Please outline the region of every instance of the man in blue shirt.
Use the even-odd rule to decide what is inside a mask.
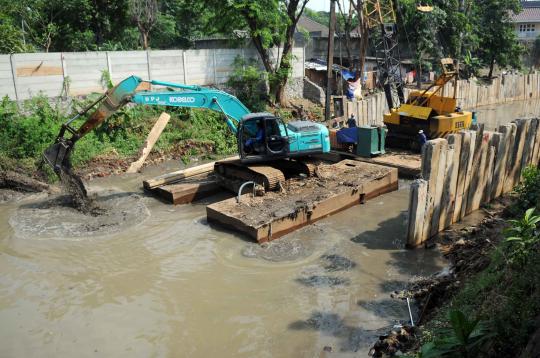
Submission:
[[[257,121],[257,130],[255,138],[248,138],[245,143],[245,148],[247,149],[249,148],[252,152],[255,151],[256,147],[259,145],[263,144],[264,140],[264,129],[263,125],[261,121]]]
[[[419,130],[418,135],[418,140],[420,148],[420,151],[424,145],[427,141],[427,138],[423,130]]]
[[[352,114],[350,118],[347,120],[347,124],[348,128],[353,128],[357,126],[356,121],[354,114]]]

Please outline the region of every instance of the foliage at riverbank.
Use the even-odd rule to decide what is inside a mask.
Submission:
[[[508,211],[514,217],[507,220],[507,227],[503,232],[503,238],[500,243],[494,242],[487,268],[469,278],[463,286],[425,327],[424,334],[425,342],[417,356],[422,358],[431,357],[517,357],[523,352],[523,357],[529,357],[523,349],[539,349],[528,345],[535,344],[535,340],[530,338],[533,333],[539,334],[540,298],[540,233],[537,227],[540,220],[537,209],[540,205],[540,170],[534,167],[525,169],[523,183],[516,188],[516,198]]]
[[[63,123],[95,98],[88,98],[84,100],[73,99],[71,103],[53,103],[45,97],[36,97],[18,105],[6,98],[0,101],[0,168],[4,170],[16,170],[35,175],[44,168],[41,154],[46,147],[53,143]],[[236,152],[236,140],[225,125],[222,115],[211,111],[167,108],[167,112],[171,115],[171,119],[157,143],[154,150],[162,154],[171,154],[176,157],[187,157],[197,155],[213,156]],[[93,158],[103,155],[120,158],[130,158],[135,156],[157,118],[164,108],[141,106],[131,106],[122,109],[94,131],[85,136],[77,143],[72,156],[72,162],[75,168],[83,166]],[[85,118],[74,121],[73,126],[77,128],[82,124]]]

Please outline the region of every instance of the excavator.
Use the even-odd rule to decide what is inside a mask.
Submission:
[[[445,137],[445,135],[469,128],[472,123],[472,113],[460,109],[456,100],[458,72],[452,58],[441,58],[441,75],[427,89],[410,92],[407,100],[404,99],[404,85],[401,73],[401,65],[398,40],[396,16],[392,0],[363,0],[363,14],[369,29],[375,33],[371,37],[376,52],[379,81],[385,92],[389,113],[384,114],[383,120],[388,129],[386,144],[391,147],[400,147],[419,151],[418,133],[421,129],[430,139]],[[433,10],[433,6],[420,2],[417,7],[418,12],[428,13]],[[451,97],[444,94],[445,86],[449,81],[454,81],[454,91]]]
[[[280,118],[267,112],[251,113],[242,102],[232,95],[216,89],[156,80],[144,80],[136,76],[130,76],[119,83],[82,111],[63,124],[54,143],[43,152],[44,158],[62,180],[69,176],[69,184],[82,196],[86,196],[86,191],[81,180],[72,174],[70,156],[77,142],[128,103],[146,105],[209,109],[223,114],[228,127],[237,138],[239,160],[216,162],[214,171],[221,185],[233,190],[241,183],[252,180],[266,191],[278,190],[287,177],[302,174],[309,176],[313,174],[315,167],[306,160],[300,159],[310,155],[329,152],[330,146],[328,129],[323,125],[308,121],[299,120],[286,123]],[[90,112],[94,108],[85,121],[78,129],[73,127],[74,121]],[[152,86],[158,86],[157,90],[152,90]]]

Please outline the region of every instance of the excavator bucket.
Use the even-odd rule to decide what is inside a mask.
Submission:
[[[69,150],[72,149],[68,147],[64,141],[60,141],[53,144],[46,149],[43,154],[43,157],[54,170],[57,173],[64,167],[70,168],[69,157]]]

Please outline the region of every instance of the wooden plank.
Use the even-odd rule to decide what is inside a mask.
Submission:
[[[436,203],[440,202],[436,200],[438,197],[438,187],[442,187],[442,182],[439,184],[439,170],[446,165],[441,163],[441,153],[443,150],[443,143],[447,143],[445,139],[439,138],[434,140],[430,140],[423,146],[422,153],[422,176],[428,183],[425,220],[422,237],[425,241],[430,237],[433,215]]]
[[[512,170],[510,176],[512,183],[512,188],[519,183],[521,175],[522,158],[525,146],[526,137],[529,124],[527,120],[521,119],[516,120],[517,128],[516,138],[514,146],[514,150],[512,158]]]
[[[444,177],[442,187],[442,195],[440,201],[440,208],[438,217],[438,221],[432,224],[432,233],[435,227],[437,228],[436,232],[433,235],[445,229],[451,202],[450,195],[451,197],[452,184],[454,168],[454,146],[448,145],[446,152],[446,159],[445,168],[443,169],[443,173]],[[434,221],[436,221],[437,217],[434,216]]]
[[[453,212],[452,219],[452,223],[460,221],[461,216],[461,211],[463,199],[466,178],[467,172],[467,168],[471,151],[471,131],[462,131],[457,134],[461,139],[461,149],[459,159],[458,176],[457,180],[456,195]]]
[[[491,192],[492,194],[493,173],[495,158],[495,146],[489,145],[488,147],[488,151],[486,163],[485,169],[486,168],[484,179],[483,190],[483,194],[482,201],[481,205],[488,203],[492,201]]]
[[[209,180],[196,183],[183,183],[160,186],[151,191],[167,202],[175,205],[191,203],[192,202],[218,193],[224,190],[213,180]]]
[[[16,71],[17,77],[45,76],[63,75],[63,71],[62,66],[47,66],[37,65],[39,66],[23,67],[17,67]]]
[[[513,179],[512,175],[513,161],[514,152],[516,143],[517,133],[517,124],[513,122],[509,124],[512,128],[508,134],[509,136],[507,145],[508,147],[508,154],[506,164],[506,169],[504,175],[503,193],[509,193],[513,188]]]
[[[427,191],[428,184],[426,180],[419,179],[412,182],[410,189],[409,202],[409,219],[408,223],[407,246],[410,247],[416,247],[422,244],[425,240],[423,233],[423,226],[425,222]]]
[[[463,189],[461,206],[460,215],[460,219],[463,219],[467,214],[467,208],[470,189],[472,177],[474,160],[474,155],[477,144],[476,140],[477,136],[475,131],[470,131],[470,141],[468,149],[467,147],[468,154],[466,166],[465,177]],[[478,142],[478,147],[480,144]]]
[[[451,157],[449,152],[447,155],[447,182],[442,200],[445,205],[441,214],[441,219],[439,223],[439,230],[445,229],[452,224],[457,193],[457,189],[459,169],[460,164],[461,144],[462,137],[458,134],[451,134],[446,137],[449,145],[449,147],[453,149]]]
[[[216,162],[212,162],[170,173],[169,173],[147,180],[143,181],[144,189],[152,189],[158,186],[174,183],[186,178],[197,175],[213,171]],[[233,157],[225,158],[220,161],[236,160],[238,159],[238,155]]]
[[[466,212],[467,215],[478,209],[480,206],[483,194],[483,178],[485,174],[484,169],[486,164],[488,148],[488,142],[482,139],[477,147],[479,148],[478,153],[478,158],[473,164],[473,176],[472,176],[469,188]]]
[[[170,115],[164,112],[158,117],[158,118],[142,147],[140,148],[139,153],[139,159],[131,164],[129,168],[126,171],[126,173],[136,173],[142,166],[147,157],[150,153],[153,147],[159,138],[163,130],[167,124],[170,119]]]
[[[533,119],[528,119],[529,125],[526,137],[526,141],[523,154],[522,161],[522,170],[527,166],[531,164],[534,150],[535,141],[537,133],[538,125],[538,119],[532,118]]]

